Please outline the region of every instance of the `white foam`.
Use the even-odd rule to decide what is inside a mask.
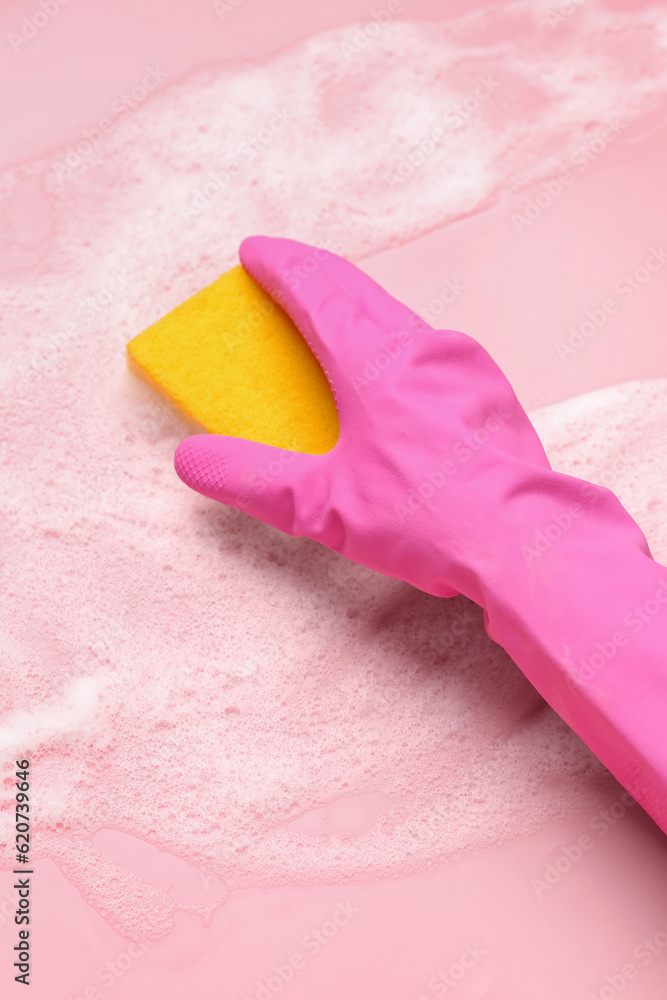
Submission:
[[[89,841],[102,826],[138,836],[235,886],[307,883],[408,873],[476,847],[523,835],[549,820],[598,803],[612,781],[584,746],[538,698],[506,655],[484,636],[480,612],[462,597],[443,602],[348,563],[312,542],[288,538],[188,492],[171,470],[174,446],[187,430],[184,423],[125,371],[124,346],[130,337],[234,263],[239,241],[253,231],[332,243],[353,260],[482,206],[508,185],[527,183],[557,169],[608,114],[635,115],[652,108],[665,86],[665,12],[614,14],[582,8],[560,36],[521,4],[502,23],[492,11],[430,26],[395,22],[350,65],[342,48],[352,28],[325,33],[262,65],[214,69],[175,84],[116,127],[88,164],[59,179],[48,160],[25,167],[43,176],[53,230],[40,268],[12,275],[3,292],[2,315],[13,335],[4,370],[2,504],[7,517],[6,562],[4,712],[5,751],[33,757],[39,817],[33,856],[53,856],[83,893],[122,933],[162,935],[170,926],[174,900],[97,852]],[[656,555],[667,551],[661,493],[667,462],[661,429],[667,419],[664,382],[648,382],[597,393],[538,412],[535,418],[556,467],[594,479],[613,470],[614,486],[646,532]],[[389,186],[384,178],[431,126],[489,72],[503,78],[503,86],[402,185]],[[384,795],[394,806],[359,837],[313,837],[287,828],[299,816],[354,795]],[[292,108],[295,116],[200,214],[182,214],[209,176],[270,118],[272,106]],[[633,64],[615,58],[620,47],[639,53]],[[0,185],[10,192],[18,174],[6,171]],[[30,718],[12,715],[30,696]],[[4,836],[0,857],[11,867],[10,845]],[[125,268],[126,284],[112,278]]]

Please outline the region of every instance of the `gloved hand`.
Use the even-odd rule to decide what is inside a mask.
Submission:
[[[440,596],[452,596],[460,591],[473,540],[489,522],[500,494],[514,474],[506,458],[550,468],[543,447],[505,376],[484,349],[465,333],[434,330],[346,259],[291,240],[251,236],[240,245],[240,261],[252,277],[286,309],[319,360],[331,386],[339,413],[340,437],[332,451],[315,457],[241,439],[211,435],[191,436],[178,447],[175,464],[180,478],[202,494],[243,510],[291,535],[308,536],[366,566]]]
[[[667,570],[653,561],[642,532],[610,490],[552,471],[539,439],[503,373],[479,344],[461,332],[434,330],[345,259],[290,240],[252,236],[240,245],[241,264],[289,313],[318,358],[332,388],[339,414],[340,438],[331,452],[313,457],[239,439],[210,435],[189,437],[177,448],[175,466],[182,480],[206,496],[241,509],[290,534],[308,536],[366,566],[442,597],[463,593],[483,607],[487,633],[507,650],[532,683],[667,832],[667,667]]]

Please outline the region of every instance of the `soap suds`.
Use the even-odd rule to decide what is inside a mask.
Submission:
[[[236,262],[238,243],[252,231],[327,243],[354,260],[484,206],[506,187],[527,184],[559,170],[608,116],[632,117],[656,107],[666,83],[664,11],[617,15],[583,8],[560,35],[520,4],[501,30],[494,11],[429,26],[395,22],[350,62],[342,49],[350,28],[325,33],[262,65],[208,70],[166,89],[116,128],[88,160],[69,172],[56,168],[62,153],[0,176],[0,188],[9,196],[23,176],[41,175],[51,226],[38,267],[9,275],[3,293],[2,317],[12,334],[0,363],[2,386],[3,683],[0,689],[5,756],[32,757],[35,834],[32,858],[51,857],[120,934],[157,937],[169,932],[175,904],[168,891],[125,869],[92,842],[101,828],[131,834],[215,876],[229,889],[405,875],[474,849],[525,835],[548,821],[607,801],[616,786],[600,764],[533,691],[509,658],[484,635],[481,612],[462,597],[441,601],[352,564],[307,539],[293,539],[187,491],[172,471],[173,449],[188,430],[181,418],[125,370],[124,345],[133,335]],[[667,468],[665,383],[657,380],[597,392],[538,412],[534,418],[555,467],[612,486],[645,530],[656,558],[667,556],[661,485]],[[493,73],[503,82],[404,182],[391,184],[385,178],[450,108]],[[293,820],[354,795],[383,796],[392,804],[359,836],[310,835]],[[243,165],[200,209],[192,208],[198,192],[235,156]],[[0,812],[0,863],[12,867],[10,811]],[[265,142],[252,159],[239,146],[263,129]],[[281,132],[270,127],[273,115],[292,115]],[[619,48],[640,54],[620,66]]]
[[[43,498],[43,528],[18,527],[30,572],[8,603],[6,619],[15,628],[27,605],[31,623],[10,657],[5,703],[31,706],[31,725],[7,752],[32,756],[37,837],[33,854],[55,857],[76,885],[125,934],[167,932],[172,904],[169,894],[118,868],[88,842],[101,826],[134,834],[218,877],[228,888],[326,882],[407,874],[472,849],[524,835],[554,818],[594,808],[613,793],[614,782],[573,733],[547,708],[508,657],[483,632],[481,611],[464,598],[441,601],[348,562],[307,539],[290,539],[242,514],[223,514],[214,503],[187,492],[174,476],[150,473],[152,461],[166,468],[183,428],[175,417],[173,430],[152,442],[131,436],[120,439],[110,476],[117,485],[114,504],[95,509],[57,488]],[[667,533],[658,509],[667,461],[659,430],[667,419],[667,382],[655,380],[603,390],[535,412],[533,417],[555,468],[612,486],[643,527],[657,558],[667,556]],[[379,791],[392,805],[360,836],[313,836],[291,821],[344,796]],[[50,641],[58,654],[26,664],[31,644]],[[95,711],[89,711],[85,685],[96,679]],[[59,669],[80,676],[78,695],[71,679],[58,684]],[[19,727],[11,714],[4,717],[3,737]],[[9,812],[4,812],[3,842],[10,837]]]

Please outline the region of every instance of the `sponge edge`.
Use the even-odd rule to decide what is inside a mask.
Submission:
[[[240,437],[296,451],[320,454],[331,450],[339,437],[338,415],[331,390],[318,362],[290,318],[239,265],[191,297],[133,339],[127,346],[129,364],[132,370],[168,399],[189,419],[212,433]]]

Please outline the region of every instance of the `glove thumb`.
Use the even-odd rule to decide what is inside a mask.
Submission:
[[[322,483],[317,484],[320,456],[290,451],[240,438],[209,434],[193,435],[181,442],[176,451],[174,462],[176,472],[184,483],[205,496],[243,511],[291,535],[311,533],[303,529],[303,499],[322,491]],[[304,479],[311,480],[311,473],[315,473],[315,482],[305,483]]]

